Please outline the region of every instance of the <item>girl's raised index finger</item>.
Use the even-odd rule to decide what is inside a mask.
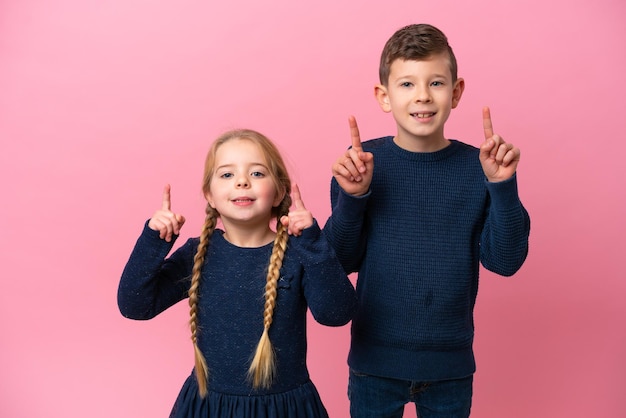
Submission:
[[[304,203],[303,203],[299,189],[299,187],[294,183],[292,187],[292,200],[295,208],[298,209],[305,209]]]
[[[163,190],[162,201],[162,209],[165,210],[170,210],[171,206],[171,198],[170,194],[171,188],[169,184],[166,184]]]
[[[349,117],[349,121],[351,140],[352,148],[359,149],[357,150],[362,150],[361,140],[360,139],[360,135],[356,119],[353,115]]]
[[[483,121],[484,135],[486,140],[491,138],[493,135],[493,129],[489,107],[485,106],[483,109]]]

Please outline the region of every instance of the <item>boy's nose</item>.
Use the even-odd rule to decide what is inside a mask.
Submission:
[[[428,89],[424,88],[418,89],[420,88],[418,88],[415,95],[415,101],[418,102],[427,102],[431,100],[431,97],[429,92]]]

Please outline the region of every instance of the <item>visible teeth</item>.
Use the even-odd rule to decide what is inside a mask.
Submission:
[[[434,113],[419,113],[415,115],[419,118],[425,118],[430,117],[434,115]]]

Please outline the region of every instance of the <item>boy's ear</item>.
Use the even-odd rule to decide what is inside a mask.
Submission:
[[[458,78],[453,89],[452,102],[452,107],[453,109],[457,107],[459,103],[463,93],[465,86],[464,79],[462,78]]]
[[[387,90],[385,86],[381,84],[377,84],[374,88],[374,93],[377,100],[382,110],[387,113],[391,112],[391,107]]]

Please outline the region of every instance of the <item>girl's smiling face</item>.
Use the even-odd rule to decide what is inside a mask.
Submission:
[[[226,229],[230,225],[237,226],[269,228],[269,222],[272,217],[272,208],[277,206],[281,201],[283,196],[277,192],[275,183],[267,164],[266,158],[260,146],[248,139],[236,138],[228,141],[219,146],[215,155],[215,168],[211,178],[209,190],[205,196],[210,206],[217,210]]]

